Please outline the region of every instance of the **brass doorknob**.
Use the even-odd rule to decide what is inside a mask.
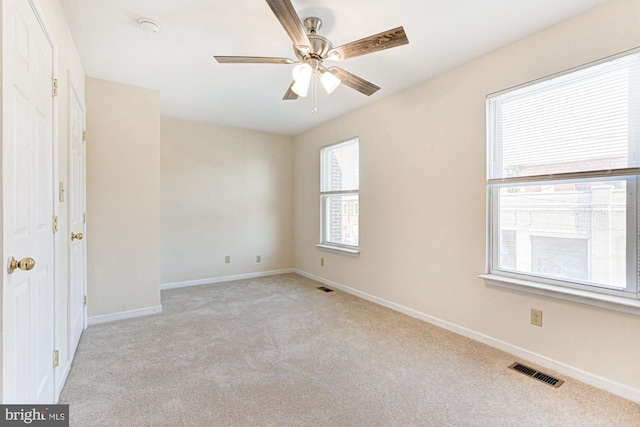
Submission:
[[[71,239],[72,241],[77,239],[78,240],[82,240],[83,238],[83,234],[81,233],[73,233],[72,231],[71,235]]]
[[[35,260],[29,257],[25,257],[18,261],[12,256],[8,259],[7,272],[11,275],[16,269],[20,269],[26,271],[33,269],[35,265]]]

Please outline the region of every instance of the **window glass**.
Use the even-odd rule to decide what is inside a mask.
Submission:
[[[617,293],[624,296],[638,298],[638,226],[637,189],[640,170],[640,54],[637,52],[488,97],[487,103],[488,157],[488,173],[487,186],[490,198],[489,225],[489,257],[490,273],[607,293]]]
[[[357,138],[348,141],[322,148],[321,153],[321,174],[322,234],[321,239],[323,244],[356,248],[359,244],[359,211],[358,207],[359,199],[359,142]]]

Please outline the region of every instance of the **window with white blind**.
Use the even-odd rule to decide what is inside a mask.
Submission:
[[[321,242],[318,246],[322,248],[338,250],[345,252],[357,254],[359,242],[359,143],[358,137],[350,140],[321,148]]]
[[[487,186],[489,203],[488,274],[481,277],[494,284],[542,290],[544,294],[558,293],[585,299],[610,301],[639,309],[638,258],[638,179],[640,172],[640,51],[636,50],[558,75],[492,95],[487,98],[488,166]]]

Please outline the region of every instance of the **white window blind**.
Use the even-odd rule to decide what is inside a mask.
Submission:
[[[357,191],[359,187],[359,147],[358,140],[352,140],[338,144],[322,148],[322,158],[323,174],[321,186],[321,192],[325,193],[337,191]]]

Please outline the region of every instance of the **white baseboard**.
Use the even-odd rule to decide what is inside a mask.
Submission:
[[[162,312],[162,307],[160,304],[159,306],[155,306],[132,310],[126,311],[93,316],[88,317],[88,326],[94,325],[116,321],[140,317],[150,315],[157,314]]]
[[[161,284],[160,289],[164,290],[180,288],[192,286],[197,286],[218,283],[240,280],[256,278],[284,274],[293,273],[295,269],[288,269],[276,270],[263,272],[251,273],[219,277],[194,280]]]
[[[640,389],[634,388],[585,371],[509,343],[429,315],[420,312],[349,287],[300,270],[295,268],[294,272],[300,275],[361,298],[421,320],[516,356],[580,381],[632,401],[640,404]]]

